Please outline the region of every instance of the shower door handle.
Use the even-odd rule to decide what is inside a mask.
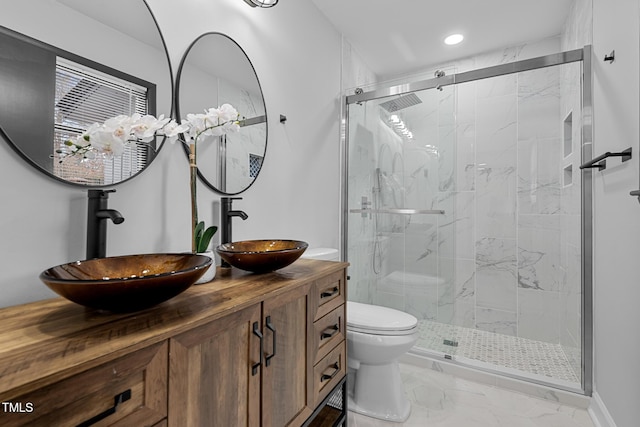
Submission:
[[[424,210],[418,209],[398,208],[393,209],[352,209],[348,212],[353,213],[378,213],[399,214],[403,215],[424,214],[445,214],[445,210]]]

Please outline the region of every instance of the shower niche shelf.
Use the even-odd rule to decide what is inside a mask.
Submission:
[[[573,140],[572,139],[573,131],[572,110],[567,115],[563,121],[563,149],[564,157],[566,158],[572,154],[573,148],[572,144]]]
[[[573,164],[572,166],[571,164],[563,168],[563,187],[568,187],[572,185],[573,183]]]

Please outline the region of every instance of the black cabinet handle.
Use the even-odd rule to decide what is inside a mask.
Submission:
[[[333,337],[339,330],[339,324],[335,324],[327,328],[321,333],[320,340],[322,340]]]
[[[271,321],[271,317],[267,315],[266,320],[266,326],[272,333],[273,339],[272,343],[273,345],[271,354],[265,356],[265,362],[266,366],[270,366],[271,360],[276,354],[276,330]]]
[[[131,388],[114,397],[114,405],[110,408],[103,412],[77,425],[77,427],[88,427],[95,424],[100,421],[115,413],[119,404],[131,399]]]
[[[320,294],[321,298],[327,298],[336,295],[339,291],[339,287],[336,286],[329,291],[325,291]]]
[[[333,379],[340,371],[339,363],[337,362],[332,365],[333,369],[334,367],[334,372],[330,374],[322,374],[321,378],[321,382],[325,382],[324,381]]]
[[[259,353],[259,361],[256,363],[252,365],[252,376],[255,376],[257,374],[258,370],[262,363],[263,351],[264,351],[263,340],[263,335],[260,330],[258,322],[254,322],[253,325],[253,334],[257,336],[259,339],[260,350]]]

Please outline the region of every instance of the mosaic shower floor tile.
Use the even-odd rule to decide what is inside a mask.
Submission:
[[[425,320],[419,323],[420,336],[416,347],[439,352],[463,357],[507,368],[569,382],[581,384],[562,347],[558,345],[522,338]]]

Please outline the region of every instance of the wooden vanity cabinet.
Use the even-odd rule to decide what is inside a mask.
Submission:
[[[265,298],[261,303],[170,339],[169,410],[169,427],[232,426],[258,426],[269,427],[302,426],[313,413],[315,408],[346,375],[345,308],[345,276],[342,270],[318,280]]]
[[[320,418],[311,423],[319,412],[319,407],[346,377],[345,292],[346,264],[311,260],[299,260],[290,266],[275,273],[253,275],[236,270],[218,275],[211,283],[193,287],[171,300],[151,309],[132,314],[112,314],[92,311],[58,298],[0,310],[0,321],[5,327],[0,333],[0,401],[34,405],[32,413],[0,411],[0,426],[78,426],[94,417],[95,426],[169,427],[248,426],[277,427],[311,425],[325,425]]]
[[[313,412],[318,394],[315,378],[320,374],[313,370],[313,355],[309,337],[313,336],[313,307],[310,293],[311,285],[304,285],[268,298],[256,305],[170,339],[169,410],[169,427],[232,426],[257,426],[270,427],[301,426]]]

